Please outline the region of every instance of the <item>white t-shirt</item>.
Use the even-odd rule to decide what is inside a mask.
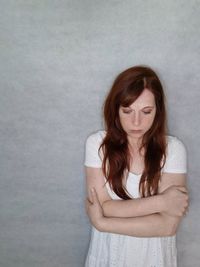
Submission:
[[[177,262],[176,236],[164,237],[142,238],[109,233],[104,232],[100,232],[92,226],[92,232],[89,249],[85,264],[85,267],[154,267],[177,267]],[[186,173],[186,151],[184,145],[177,137],[167,136],[167,150],[166,161],[162,171],[168,173]],[[106,133],[105,131],[99,131],[87,137],[85,152],[85,166],[97,168],[102,168],[102,152],[99,156],[98,150]],[[140,198],[139,189],[139,184],[141,176],[129,172],[126,185],[126,189],[133,198]],[[112,199],[120,199],[111,189],[108,183],[105,183],[109,194]]]

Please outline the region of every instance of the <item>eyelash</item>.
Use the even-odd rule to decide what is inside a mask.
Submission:
[[[132,111],[123,111],[123,113],[128,114],[132,113],[130,112]],[[146,115],[151,113],[151,111],[146,112],[144,111],[142,112]]]
[[[130,112],[132,111],[123,111],[123,113],[128,114],[132,113]]]

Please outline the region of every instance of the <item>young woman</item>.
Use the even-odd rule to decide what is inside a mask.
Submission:
[[[166,135],[166,117],[163,88],[157,75],[152,69],[142,66],[136,66],[126,70],[118,75],[105,101],[104,109],[105,131],[99,131],[89,136],[86,142],[86,154],[85,161],[88,196],[86,202],[87,213],[93,226],[89,249],[85,265],[87,267],[177,267],[176,232],[179,224],[188,207],[188,195],[186,187],[186,152],[183,144],[178,138]]]

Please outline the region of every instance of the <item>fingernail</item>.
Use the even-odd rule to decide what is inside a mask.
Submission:
[[[93,194],[94,192],[94,188],[92,188],[90,189]]]

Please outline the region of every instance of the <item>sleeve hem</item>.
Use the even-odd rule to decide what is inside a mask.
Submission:
[[[87,167],[99,168],[103,167],[96,164],[88,163],[84,163],[84,166]]]
[[[166,170],[163,170],[162,173],[181,173],[186,174],[187,172],[187,170],[173,169],[169,170],[170,171]]]

